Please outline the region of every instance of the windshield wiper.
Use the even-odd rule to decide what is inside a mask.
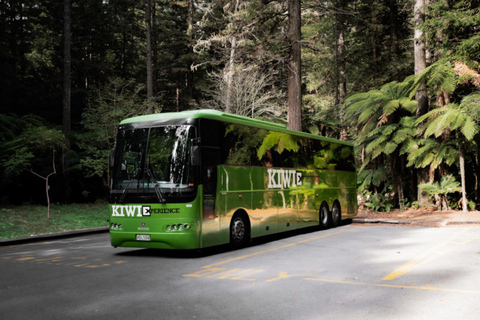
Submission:
[[[161,190],[162,189],[158,187],[158,182],[154,179],[153,174],[152,174],[150,169],[148,167],[146,171],[149,178],[149,182],[152,181],[154,185],[155,192],[160,203],[164,203],[166,202],[166,198]]]
[[[132,182],[134,182],[134,179],[131,179],[124,190],[123,191],[123,192],[119,200],[119,203],[123,203],[125,197],[127,193],[131,186]]]

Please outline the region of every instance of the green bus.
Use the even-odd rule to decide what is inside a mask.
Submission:
[[[357,212],[357,198],[354,144],[338,140],[290,130],[276,124],[212,110],[196,110],[173,113],[162,113],[135,117],[124,120],[119,125],[116,146],[110,158],[112,176],[109,208],[111,245],[115,247],[133,247],[171,249],[196,249],[230,243],[234,246],[244,246],[254,238],[311,226],[325,228],[339,226],[343,220],[353,218]]]

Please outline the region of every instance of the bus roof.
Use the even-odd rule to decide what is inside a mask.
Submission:
[[[164,121],[170,119],[197,119],[202,118],[244,125],[280,132],[321,140],[323,140],[353,146],[353,143],[307,133],[287,129],[284,125],[269,122],[228,113],[216,110],[204,109],[202,110],[192,110],[177,112],[163,113],[159,113],[139,116],[126,119],[121,122],[119,125],[143,122],[149,122],[153,124],[157,121]]]

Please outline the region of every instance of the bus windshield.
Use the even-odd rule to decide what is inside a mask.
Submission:
[[[113,173],[112,194],[118,203],[124,202],[127,196],[129,201],[142,202],[148,199],[157,198],[159,202],[180,201],[189,201],[195,194],[194,172],[190,163],[190,151],[194,130],[192,126],[183,125],[179,126],[167,126],[148,128],[140,128],[124,129],[119,131]]]

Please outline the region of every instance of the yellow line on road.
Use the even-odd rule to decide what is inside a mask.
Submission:
[[[265,250],[245,255],[226,260],[202,267],[203,268],[209,268],[214,267],[225,264],[231,262],[240,260],[254,256],[274,251],[294,246],[300,244],[327,237],[351,231],[358,229],[359,228],[351,228],[353,229],[344,230],[332,233],[322,235],[317,237],[311,238],[288,244],[278,247]]]
[[[460,246],[466,245],[470,242],[480,238],[480,235],[475,236],[468,239],[464,241],[458,242],[454,241],[464,233],[470,229],[468,227],[460,232],[453,235],[426,252],[419,256],[409,261],[386,276],[381,280],[393,280],[401,276],[402,276],[416,268],[432,261],[450,252]]]
[[[394,288],[403,289],[423,290],[436,291],[451,292],[462,293],[475,294],[480,295],[480,291],[466,290],[452,289],[438,288],[431,286],[412,286],[396,285],[384,284],[366,283],[349,281],[339,280],[333,280],[313,278],[307,278],[304,280],[323,282],[336,283],[354,285],[358,285],[378,287]]]

